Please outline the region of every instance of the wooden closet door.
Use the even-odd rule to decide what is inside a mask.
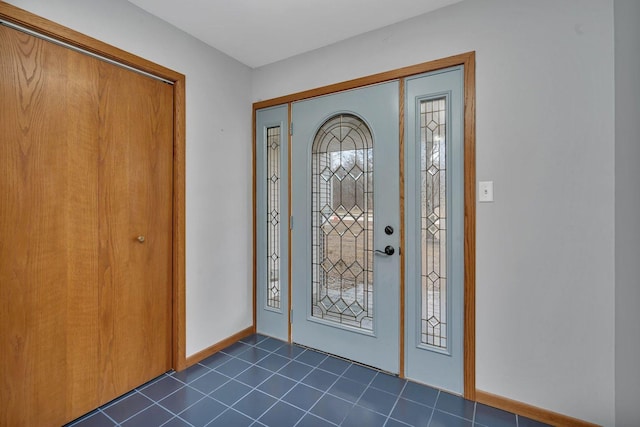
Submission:
[[[171,369],[172,196],[173,134],[173,88],[168,84],[103,62],[100,67],[99,112],[101,127],[99,142],[99,232],[100,262],[99,266],[100,324],[100,401],[105,402]]]
[[[0,25],[0,426],[59,426],[171,369],[173,91],[170,85]]]
[[[96,114],[94,88],[97,61],[88,61],[85,56],[0,25],[0,426],[56,426],[90,410],[97,405],[98,321],[98,198],[97,171],[98,145],[94,143],[98,135],[99,120]]]

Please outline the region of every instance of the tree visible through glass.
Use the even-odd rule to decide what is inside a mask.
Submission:
[[[318,131],[312,146],[312,315],[318,318],[371,331],[373,327],[373,143],[371,131],[361,119],[354,115],[340,114],[328,119]]]

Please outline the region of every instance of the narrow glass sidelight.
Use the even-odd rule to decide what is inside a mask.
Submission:
[[[446,97],[420,101],[421,199],[421,242],[422,246],[421,293],[421,343],[441,349],[447,349],[447,273],[446,258],[447,254],[446,221],[446,122],[447,110]]]
[[[267,241],[267,277],[266,286],[267,306],[272,308],[279,309],[281,305],[280,293],[281,287],[280,275],[281,271],[280,234],[280,184],[281,168],[280,164],[281,126],[267,128],[266,155],[266,178],[267,200],[266,219]]]
[[[371,130],[363,120],[353,114],[339,114],[326,121],[316,133],[312,147],[312,207],[312,284],[312,316],[321,319],[369,331],[373,330],[373,142]]]

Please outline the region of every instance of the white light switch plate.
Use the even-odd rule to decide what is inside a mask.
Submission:
[[[479,202],[493,202],[494,198],[493,181],[480,181],[479,184],[479,191],[478,198]]]

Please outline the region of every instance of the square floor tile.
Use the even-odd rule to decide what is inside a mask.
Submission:
[[[407,382],[407,381],[398,377],[380,372],[379,372],[373,380],[370,385],[384,391],[397,395],[401,393]]]
[[[433,411],[433,409],[429,407],[401,398],[397,402],[390,415],[394,419],[404,422],[413,426],[419,426],[426,427]]]
[[[239,341],[221,350],[222,352],[232,356],[237,356],[253,347],[251,346],[240,341]]]
[[[324,391],[331,387],[338,378],[339,377],[335,375],[318,369],[315,369],[305,377],[301,382],[305,384],[316,388]]]
[[[210,398],[211,397],[221,402],[230,406],[235,403],[250,392],[252,388],[246,385],[234,380],[230,380],[229,382],[223,385],[219,388],[210,394]]]
[[[351,363],[345,361],[334,357],[328,357],[318,365],[318,368],[328,371],[337,375],[342,375],[351,365]]]
[[[116,425],[114,421],[101,412],[94,412],[89,416],[85,416],[80,419],[73,422],[67,425],[66,427],[113,427]]]
[[[345,418],[350,410],[353,406],[353,404],[333,396],[329,395],[323,395],[310,411],[312,413],[324,419],[339,425]]]
[[[183,371],[179,372],[175,372],[171,374],[172,377],[177,379],[185,383],[187,383],[196,379],[201,376],[210,371],[208,367],[200,364],[196,364]]]
[[[295,427],[335,427],[335,424],[329,422],[311,414],[306,414]]]
[[[250,345],[254,345],[263,340],[267,338],[266,336],[258,334],[254,334],[239,340],[242,342]]]
[[[525,417],[517,416],[518,422],[518,427],[551,427],[550,425],[531,419]]]
[[[414,427],[407,424],[390,418],[387,420],[387,424],[386,422],[385,427],[408,427],[406,426]]]
[[[308,374],[313,368],[305,364],[294,361],[291,361],[286,365],[279,370],[278,373],[285,376],[295,380],[300,380]]]
[[[229,378],[215,371],[212,371],[189,383],[189,387],[190,386],[206,394],[210,393],[228,381],[229,381]]]
[[[453,395],[445,392],[440,392],[436,401],[435,409],[460,417],[470,420],[473,420],[475,403],[458,396]]]
[[[286,401],[303,410],[309,410],[320,398],[323,394],[322,392],[303,384],[299,383],[285,395],[283,396],[282,400]]]
[[[210,369],[214,369],[219,366],[227,362],[234,357],[222,352],[218,352],[200,362],[201,365],[209,367]]]
[[[298,355],[295,360],[302,363],[316,367],[325,359],[328,357],[325,354],[308,349]]]
[[[255,363],[262,359],[271,354],[271,353],[265,350],[255,347],[251,347],[250,349],[244,352],[237,356],[238,359],[244,360],[250,363]]]
[[[293,427],[305,414],[304,412],[284,402],[278,402],[273,406],[264,414],[260,417],[259,421],[268,426],[287,427]]]
[[[366,387],[366,385],[344,378],[339,378],[331,387],[327,392],[333,395],[355,403],[360,397],[364,391]]]
[[[178,417],[175,417],[166,423],[161,426],[163,427],[192,427],[187,422]]]
[[[283,367],[290,362],[290,359],[276,354],[272,354],[255,363],[259,366],[272,371],[277,371]]]
[[[300,354],[306,350],[299,346],[291,344],[286,344],[276,350],[275,353],[276,354],[292,359],[296,357]]]
[[[476,407],[474,422],[493,427],[516,427],[516,415],[502,410],[478,403]]]
[[[234,377],[249,368],[252,364],[239,359],[233,358],[227,362],[215,368],[216,371],[225,375],[229,377]]]
[[[276,401],[276,399],[266,394],[256,390],[254,390],[233,405],[233,408],[252,418],[257,419],[273,405]]]
[[[285,344],[284,342],[270,337],[267,338],[257,343],[256,346],[262,349],[272,352],[274,352]]]
[[[177,414],[202,399],[205,395],[201,392],[188,386],[185,386],[172,394],[161,400],[158,403],[162,406],[175,414]]]
[[[207,424],[207,427],[247,427],[251,425],[254,421],[254,420],[232,409],[228,409],[219,416],[213,421],[209,424]]]
[[[461,418],[436,410],[435,410],[433,414],[430,422],[428,427],[471,427],[472,425],[471,421]]]
[[[349,412],[347,416],[340,426],[345,427],[380,427],[384,426],[387,419],[386,417],[377,413],[356,405]]]
[[[252,387],[256,387],[272,375],[273,375],[273,372],[255,365],[250,367],[235,377],[236,380],[246,384]]]
[[[138,392],[134,392],[118,400],[111,405],[103,409],[104,413],[117,422],[120,423],[131,417],[141,411],[152,405],[154,403],[145,396]]]
[[[343,377],[368,385],[377,374],[377,371],[369,368],[354,364],[353,364],[343,373]]]
[[[407,383],[401,394],[401,397],[427,406],[432,407],[435,405],[436,400],[438,396],[439,390],[420,384],[412,382],[407,382]]]
[[[160,426],[174,416],[162,407],[154,404],[131,418],[122,424],[122,427],[153,426]]]
[[[292,389],[296,383],[292,380],[278,374],[274,374],[274,375],[261,384],[258,389],[268,394],[277,398],[281,397]]]
[[[359,405],[371,410],[382,414],[386,416],[390,413],[397,399],[397,396],[374,388],[369,387],[363,394],[357,403]]]
[[[191,424],[195,427],[201,427],[206,425],[228,408],[226,406],[208,397],[205,398],[196,403],[178,415],[183,419]]]
[[[166,376],[161,379],[139,390],[139,392],[143,394],[153,400],[158,401],[162,399],[176,391],[184,386],[184,384],[170,376]]]

